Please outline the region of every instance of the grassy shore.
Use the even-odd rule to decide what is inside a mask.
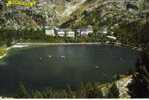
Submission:
[[[7,49],[5,48],[0,48],[0,59],[4,57],[6,55],[7,51]]]

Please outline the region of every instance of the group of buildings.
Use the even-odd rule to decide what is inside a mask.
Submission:
[[[69,37],[74,38],[76,36],[88,36],[88,35],[93,33],[93,31],[92,26],[89,26],[87,27],[75,29],[63,28],[58,28],[54,27],[56,28],[51,28],[45,27],[45,34],[48,36],[52,36],[55,37],[53,36],[65,37]]]

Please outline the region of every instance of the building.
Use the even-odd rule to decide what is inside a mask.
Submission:
[[[49,36],[56,36],[55,33],[54,29],[46,29],[45,32],[46,35]]]
[[[75,36],[75,32],[73,31],[67,31],[66,33],[66,37],[70,37],[74,38]]]
[[[60,37],[66,37],[64,36],[68,37],[75,38],[76,34],[79,34],[79,36],[87,36],[92,33],[93,33],[93,30],[91,26],[86,27],[88,28],[82,28],[73,30],[71,29],[65,28],[61,29],[63,28],[59,28],[55,27],[51,28],[49,26],[45,26],[45,34],[48,36],[56,36],[56,35]]]
[[[77,33],[81,34],[79,35],[82,36],[88,36],[88,35],[93,33],[93,31],[92,26],[89,26],[86,28],[77,29]]]
[[[59,37],[64,37],[65,35],[65,30],[63,29],[57,29],[56,32]]]
[[[89,33],[87,29],[81,29],[80,35],[83,36],[87,36]]]
[[[45,35],[50,36],[56,36],[55,31],[55,27],[47,26],[48,25],[44,26],[45,30]]]

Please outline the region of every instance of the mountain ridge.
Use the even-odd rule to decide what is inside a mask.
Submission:
[[[55,26],[62,22],[63,20],[68,19],[66,18],[70,16],[71,12],[72,13],[82,4],[87,0],[49,0],[39,0],[37,3],[37,5],[33,7],[32,8],[13,5],[8,7],[8,6],[5,5],[5,3],[3,3],[3,7],[1,10],[0,21],[1,25],[0,27],[2,28],[6,27],[5,28],[19,29],[24,28],[41,28],[46,25],[51,26]],[[19,19],[23,19],[24,20],[19,20]]]

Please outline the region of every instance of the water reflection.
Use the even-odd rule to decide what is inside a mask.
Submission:
[[[96,82],[111,81],[114,75],[117,74],[121,73],[122,74],[127,72],[130,70],[135,70],[134,63],[135,65],[136,59],[136,52],[126,48],[121,48],[108,46],[96,45],[74,45],[66,46],[60,45],[62,46],[47,46],[28,48],[23,48],[16,52],[16,50],[12,49],[4,63],[5,64],[0,64],[0,93],[4,93],[3,89],[6,92],[10,92],[11,90],[15,90],[18,85],[21,81],[25,82],[28,87],[33,88],[37,88],[52,87],[57,88],[61,87],[62,88],[69,84],[70,85],[75,87],[76,86],[80,85],[81,82]]]

